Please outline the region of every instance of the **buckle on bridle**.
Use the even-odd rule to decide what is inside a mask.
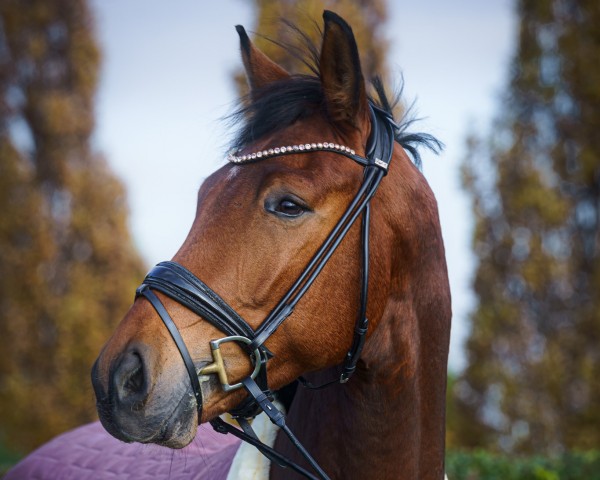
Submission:
[[[202,375],[217,374],[223,390],[227,392],[238,389],[243,387],[242,382],[230,385],[220,349],[220,344],[234,341],[244,343],[247,345],[251,343],[251,340],[242,336],[230,336],[215,340],[211,340],[210,344],[214,362],[201,368],[197,371],[197,375]],[[250,376],[254,380],[261,369],[260,353],[257,347],[254,351],[250,352],[250,356],[254,364],[254,369]]]
[[[378,158],[375,158],[373,162],[373,164],[381,168],[382,169],[387,173],[389,165],[389,164],[382,160]]]

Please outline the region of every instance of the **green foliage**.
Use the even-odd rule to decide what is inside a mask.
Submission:
[[[600,480],[600,451],[578,452],[564,454],[558,457],[550,458],[540,456],[524,457],[511,457],[480,451],[469,452],[452,450],[446,454],[446,472],[449,479],[474,480]]]
[[[590,60],[600,58],[600,4],[595,0],[521,0],[518,4],[520,27],[518,45],[511,71],[511,80],[490,138],[469,138],[469,152],[463,168],[463,182],[472,199],[475,221],[473,245],[478,264],[473,284],[478,303],[471,317],[472,331],[467,343],[469,365],[452,389],[457,401],[456,443],[462,446],[492,448],[510,452],[533,452],[555,454],[573,449],[597,448],[600,442],[600,356],[597,343],[600,339],[600,143],[597,131],[600,121],[600,63]]]
[[[127,227],[127,210],[124,188],[108,169],[103,158],[91,150],[90,143],[94,122],[93,96],[96,86],[100,54],[94,39],[92,19],[85,0],[7,0],[0,3],[0,44],[0,266],[0,442],[14,451],[25,452],[60,432],[95,418],[94,400],[89,379],[91,364],[130,302],[135,285],[142,275],[141,262],[131,243]]]
[[[448,371],[446,397],[446,449],[454,449],[460,447],[459,439],[457,437],[457,433],[461,429],[457,422],[461,421],[461,418],[457,411],[458,407],[454,391],[457,379],[457,375],[451,371]]]
[[[23,457],[16,453],[0,444],[0,478],[13,466]]]

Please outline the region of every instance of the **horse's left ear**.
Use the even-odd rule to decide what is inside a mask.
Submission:
[[[334,122],[348,123],[356,127],[360,125],[361,121],[368,118],[368,105],[365,84],[361,69],[357,45],[351,28],[343,19],[333,12],[326,10],[323,15],[325,26],[322,47],[320,57],[320,75],[329,114]]]
[[[275,81],[285,79],[289,77],[288,72],[270,59],[252,44],[243,26],[238,25],[235,27],[240,39],[240,44],[243,63],[245,68],[246,74],[251,91],[259,89]]]

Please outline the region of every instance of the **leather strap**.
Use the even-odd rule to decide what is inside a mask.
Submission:
[[[395,139],[395,132],[399,126],[395,123],[391,114],[374,104],[370,102],[371,120],[371,131],[367,145],[366,155],[369,161],[369,165],[375,165],[383,169],[386,175],[393,155],[393,151]]]
[[[254,331],[223,299],[188,270],[176,263],[171,261],[158,263],[147,275],[143,283],[154,289],[160,291],[209,321],[219,329],[230,336],[237,335],[242,335],[250,338],[254,338]]]
[[[332,231],[318,250],[300,276],[256,331],[256,336],[249,346],[250,350],[260,347],[289,315],[322,270],[357,218],[367,206],[384,174],[376,168],[368,167],[363,184],[355,197]]]
[[[177,347],[183,360],[190,379],[191,385],[197,404],[198,416],[201,417],[202,405],[202,400],[201,389],[198,376],[190,354],[185,343],[182,338],[177,327],[159,299],[150,289],[147,285],[143,285],[136,290],[136,296],[144,296],[153,306],[161,318],[167,328]]]
[[[330,480],[327,475],[286,425],[284,415],[267,397],[250,376],[241,381],[248,392],[252,396],[272,422],[282,430],[288,437],[291,442],[309,463],[317,473],[320,479],[325,480]]]
[[[311,480],[321,480],[307,470],[293,462],[289,460],[272,448],[258,440],[255,435],[250,435],[217,417],[210,421],[211,425],[216,432],[223,434],[231,434],[240,439],[252,445],[270,460],[283,468],[289,468]]]
[[[340,376],[340,383],[346,383],[355,371],[358,360],[362,352],[366,338],[366,334],[368,329],[368,320],[366,313],[368,301],[369,269],[369,238],[370,216],[370,206],[368,203],[363,214],[362,225],[362,282],[361,289],[360,310],[356,322],[352,346],[348,352],[343,366],[343,370]]]

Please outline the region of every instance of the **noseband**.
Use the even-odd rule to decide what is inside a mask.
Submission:
[[[366,315],[369,267],[369,234],[370,202],[387,170],[392,157],[396,127],[391,115],[370,102],[371,129],[365,157],[360,156],[348,147],[328,142],[279,147],[244,155],[229,155],[228,160],[236,165],[259,161],[265,158],[316,151],[329,151],[348,157],[365,167],[362,185],[344,213],[298,278],[275,307],[255,330],[209,287],[184,267],[174,262],[161,262],[150,271],[136,292],[136,298],[142,296],[150,302],[161,318],[178,348],[188,373],[197,405],[199,421],[201,417],[202,401],[199,375],[217,374],[224,392],[244,388],[250,393],[246,400],[231,413],[241,426],[242,431],[218,417],[209,423],[220,433],[231,433],[256,447],[271,460],[283,467],[288,467],[308,478],[328,479],[327,475],[304,448],[285,424],[285,416],[271,403],[272,393],[268,388],[266,364],[273,354],[263,344],[293,312],[297,304],[313,283],[358,217],[362,215],[361,237],[362,249],[361,296],[352,345],[345,358],[339,379],[317,387],[304,382],[309,388],[321,388],[330,384],[347,382],[355,370],[365,341],[368,322]],[[214,363],[197,369],[175,324],[154,291],[158,291],[184,306],[213,325],[228,336],[210,342]],[[258,440],[247,421],[263,410],[274,423],[284,431],[317,473],[317,477]],[[233,385],[229,383],[219,346],[227,342],[236,342],[248,353],[253,365],[253,372],[240,382]]]

